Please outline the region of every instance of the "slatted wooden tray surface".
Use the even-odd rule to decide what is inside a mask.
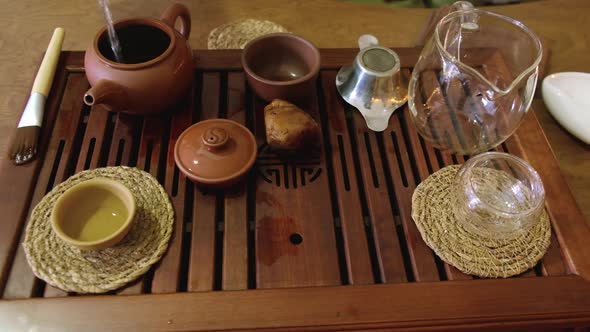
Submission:
[[[550,249],[537,266],[518,277],[504,280],[476,280],[441,261],[423,242],[411,217],[411,196],[416,185],[443,166],[464,162],[466,157],[442,153],[421,139],[414,128],[406,107],[395,112],[386,131],[377,134],[367,129],[360,114],[342,101],[333,86],[338,68],[353,60],[356,50],[348,49],[322,50],[322,69],[312,101],[303,106],[322,126],[321,154],[304,159],[284,161],[266,149],[262,110],[265,105],[248,87],[239,62],[239,51],[196,51],[195,85],[190,95],[167,114],[148,118],[87,108],[81,98],[88,87],[81,52],[63,52],[47,108],[39,159],[25,166],[2,165],[0,197],[3,219],[0,223],[0,293],[4,300],[33,298],[27,301],[0,301],[0,323],[13,311],[26,312],[42,321],[58,310],[79,310],[85,305],[98,305],[105,316],[117,308],[146,328],[182,329],[307,327],[313,329],[412,327],[441,325],[488,328],[505,323],[520,326],[564,323],[569,326],[590,324],[590,284],[579,276],[590,277],[589,232],[532,110],[516,134],[496,149],[527,158],[539,172],[547,190],[547,205],[554,229]],[[81,170],[114,165],[133,165],[156,176],[169,193],[176,212],[175,234],[162,261],[138,281],[105,296],[78,296],[61,291],[34,277],[20,244],[26,219],[37,202],[54,186]],[[179,134],[195,121],[218,117],[233,119],[250,127],[257,137],[260,154],[246,184],[225,193],[201,192],[174,167],[173,148]],[[188,305],[210,312],[178,317],[164,323],[141,312],[147,304],[175,312]],[[418,55],[417,49],[397,49],[407,76]],[[123,297],[117,295],[137,294],[184,293],[174,300],[161,296]],[[233,310],[231,304],[258,305],[258,309]],[[497,65],[491,57],[481,57],[483,67]],[[85,323],[102,323],[98,317],[85,318]],[[75,329],[75,323],[60,322],[58,326]],[[127,326],[121,322],[107,326],[112,330]],[[42,300],[51,297],[68,297],[59,301]],[[205,306],[215,300],[216,311]],[[278,304],[287,312],[273,311]],[[186,321],[186,325],[174,325],[174,321]],[[251,290],[243,292],[224,292],[231,290]],[[375,301],[387,301],[386,307]],[[402,315],[393,308],[405,310]]]

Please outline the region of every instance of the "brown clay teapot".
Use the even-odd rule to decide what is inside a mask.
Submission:
[[[84,95],[84,102],[89,106],[103,104],[109,110],[140,114],[156,113],[165,111],[187,92],[191,85],[193,76],[192,51],[188,43],[191,25],[190,13],[184,5],[174,3],[164,11],[160,20],[149,18],[133,18],[116,22],[114,26],[120,41],[122,52],[122,62],[117,62],[110,43],[106,27],[100,30],[85,53],[84,63],[87,77],[91,87]],[[182,24],[179,32],[173,27],[178,17]]]

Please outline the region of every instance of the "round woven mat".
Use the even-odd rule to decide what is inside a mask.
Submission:
[[[522,273],[531,268],[543,257],[550,243],[551,229],[547,212],[543,211],[540,221],[527,231],[519,235],[515,238],[503,240],[492,239],[466,231],[456,219],[452,210],[450,197],[452,181],[460,166],[455,164],[444,168],[434,173],[419,185],[414,192],[412,199],[412,216],[422,237],[429,247],[444,261],[454,266],[465,273],[485,277],[508,277]]]
[[[270,21],[251,19],[242,19],[219,26],[211,31],[208,38],[208,49],[243,49],[248,42],[260,36],[271,33],[288,32],[285,28],[280,25]]]
[[[139,169],[121,166],[95,169],[81,172],[71,177],[48,193],[34,209],[27,226],[23,245],[28,262],[36,276],[50,284],[65,291],[84,293],[101,293],[116,289],[134,280],[143,274],[160,259],[166,250],[172,233],[174,221],[174,211],[166,192],[154,177]],[[111,248],[94,251],[83,251],[64,242],[53,232],[50,220],[51,211],[58,198],[69,188],[76,184],[97,177],[109,178],[120,182],[130,189],[136,199],[136,217],[130,231],[123,241]]]

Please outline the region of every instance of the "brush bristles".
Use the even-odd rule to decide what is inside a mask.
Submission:
[[[37,151],[37,142],[40,130],[40,126],[29,126],[17,128],[16,136],[10,151],[10,159],[13,159],[17,165],[23,164],[33,159]]]

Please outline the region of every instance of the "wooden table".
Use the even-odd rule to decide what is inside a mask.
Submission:
[[[99,303],[105,299],[100,297],[90,297],[73,301],[66,301],[58,299],[46,299],[34,301],[14,302],[0,302],[0,326],[8,322],[20,324],[11,326],[27,326],[28,320],[34,317],[36,323],[46,324],[45,326],[67,326],[73,330],[79,329],[88,324],[96,330],[98,325],[110,330],[136,328],[151,328],[175,330],[208,329],[225,329],[262,327],[268,329],[282,326],[315,328],[319,325],[329,324],[323,328],[329,330],[340,330],[344,328],[367,329],[386,329],[392,327],[411,329],[416,328],[434,329],[437,325],[445,325],[454,329],[484,328],[492,331],[509,325],[512,330],[539,328],[561,327],[564,321],[568,321],[568,326],[588,325],[590,321],[588,314],[590,291],[587,282],[570,274],[579,274],[588,275],[587,252],[583,250],[579,236],[576,245],[581,251],[568,253],[566,259],[560,258],[560,248],[554,248],[551,256],[554,263],[540,265],[537,271],[529,271],[528,276],[554,276],[546,278],[534,278],[530,279],[526,276],[512,280],[452,281],[438,282],[439,278],[453,280],[467,277],[440,262],[430,266],[422,266],[420,258],[416,259],[413,255],[425,249],[422,244],[413,241],[412,235],[405,234],[410,257],[405,259],[412,266],[410,270],[402,271],[398,268],[381,265],[387,260],[380,261],[384,254],[395,252],[383,239],[366,239],[353,232],[345,244],[336,244],[340,248],[350,248],[355,245],[361,245],[361,249],[338,254],[344,261],[339,263],[341,273],[333,274],[339,268],[333,265],[335,261],[326,261],[327,266],[320,266],[319,270],[300,279],[308,281],[299,284],[297,279],[289,280],[289,274],[302,275],[310,272],[291,270],[286,266],[275,268],[260,266],[257,272],[257,279],[252,285],[252,280],[242,278],[237,280],[222,277],[222,284],[212,284],[212,280],[206,279],[220,273],[227,276],[236,275],[232,267],[245,265],[223,264],[224,270],[200,276],[206,278],[201,280],[197,271],[189,272],[189,281],[179,281],[190,291],[223,289],[223,292],[204,292],[164,295],[153,295],[145,297],[129,296],[110,296],[108,307]],[[336,3],[319,2],[307,3],[290,2],[279,8],[268,7],[262,2],[254,2],[244,9],[240,3],[229,5],[221,1],[197,5],[192,2],[193,22],[201,21],[204,31],[195,30],[192,37],[194,46],[204,45],[207,32],[210,28],[228,20],[240,17],[253,15],[270,18],[303,35],[314,41],[321,47],[335,47],[354,46],[357,35],[372,30],[380,37],[384,44],[393,45],[412,45],[420,29],[418,23],[409,25],[408,20],[401,20],[404,15],[418,21],[423,21],[429,12],[420,10],[393,10],[388,14],[382,8],[364,7],[350,4]],[[536,16],[529,22],[512,7],[498,8],[502,11],[519,18],[550,39],[556,45],[564,47],[563,53],[558,53],[554,47],[551,61],[552,65],[550,71],[569,70],[584,70],[583,57],[577,54],[579,67],[562,67],[577,63],[562,58],[561,69],[553,70],[553,64],[560,66],[556,62],[570,47],[582,49],[588,48],[588,45],[561,45],[558,39],[552,40],[551,29],[541,23],[542,19]],[[573,157],[580,159],[588,155],[587,148],[562,132],[544,110],[541,101],[536,101],[534,107],[541,110],[537,112],[548,133],[550,141],[553,133],[555,137],[571,141],[566,145],[559,145],[553,149],[563,148],[567,151],[577,151]],[[40,294],[33,284],[27,284],[30,280],[30,273],[21,279],[18,275],[11,275],[11,290],[28,289],[34,294],[50,297],[66,295],[48,286]],[[544,2],[535,4],[539,11],[519,9],[528,15],[538,15],[546,10],[544,17],[561,17],[562,13],[555,8],[566,8],[569,2]],[[343,28],[341,24],[336,22],[327,23],[321,19],[326,16],[310,9],[315,7],[321,12],[330,12],[341,17],[348,17],[352,10],[362,8],[365,15],[356,16],[348,22],[359,22]],[[347,198],[346,180],[337,179],[335,183],[330,183],[331,189],[336,185],[341,209],[350,209],[359,203],[351,196]],[[203,88],[214,86],[219,79],[228,84],[244,82],[233,74],[222,74],[217,79],[215,75],[202,75]],[[81,62],[80,53],[74,53],[66,57],[71,64],[69,84],[77,80],[83,85],[83,77],[79,70]],[[238,264],[244,264],[244,257],[234,250],[248,244],[243,243],[244,238],[239,238],[236,247],[228,246],[231,242],[225,242],[227,246],[223,249],[224,258],[229,255]],[[332,151],[333,172],[343,172],[338,167],[354,164],[352,160],[345,161],[337,154],[352,148],[345,145],[342,151]],[[95,17],[97,27],[99,23],[99,16],[86,16],[82,25],[82,19],[68,27],[64,23],[66,30],[76,34],[85,31],[83,27]],[[341,53],[336,53],[335,57],[329,57],[330,61],[322,77],[327,83],[336,69],[335,65],[343,61]],[[149,290],[153,293],[167,293],[175,290],[176,285],[171,287],[165,282],[160,284],[155,282],[159,278],[157,271]],[[362,199],[362,206],[384,206],[379,203],[378,191]],[[283,286],[317,286],[322,285],[330,287],[292,288],[249,291],[232,291],[232,289],[285,287]],[[73,20],[86,10],[79,4],[64,6]],[[535,155],[531,156],[536,167],[542,167],[543,161],[540,157],[547,155],[548,150],[532,149]],[[340,223],[357,228],[362,220],[340,214]],[[31,79],[21,79],[20,103],[14,102],[19,108],[25,98]],[[553,303],[561,311],[552,313],[550,321],[536,315],[540,312],[548,312],[547,303]],[[62,322],[59,317],[63,312],[75,312],[84,319],[75,319]],[[142,291],[143,282],[124,288],[123,293],[134,294]],[[145,10],[154,10],[144,15],[157,16],[163,5],[152,4],[152,6],[142,5]],[[578,223],[582,220],[574,209],[561,211],[557,209],[555,213],[564,216],[574,216]],[[101,123],[108,128],[108,122],[111,118],[96,116],[89,119],[90,123]],[[29,78],[34,74],[39,57],[32,56],[27,52],[31,62]],[[362,248],[364,241],[374,242],[376,251],[367,257],[367,248]],[[320,251],[331,246],[322,244],[317,247],[319,257],[312,258],[315,262],[320,261],[323,255],[335,255]],[[260,211],[272,214],[274,210],[270,201],[261,205]],[[332,32],[335,36],[328,34],[317,37],[315,30],[330,31],[330,26],[341,29]],[[338,132],[337,119],[322,119],[330,123],[331,133]],[[369,178],[384,176],[369,173],[363,175],[364,186],[371,186]],[[396,217],[400,212],[404,229],[408,227],[407,211],[396,211]],[[87,157],[87,162],[91,167],[101,164],[100,157]],[[6,115],[13,124],[18,116],[14,106]],[[208,260],[213,257],[199,252],[199,247],[193,247],[190,252]],[[572,259],[571,255],[579,261],[578,271],[572,270],[573,265],[564,262]],[[369,220],[380,218],[375,211],[388,212],[382,208],[377,210],[370,209]],[[122,8],[131,4],[120,4],[121,12],[125,12],[124,16],[130,16],[126,13],[135,12],[133,8]],[[209,69],[215,67],[215,58],[204,54],[202,59],[209,59]],[[341,139],[336,135],[323,137],[334,145]],[[564,173],[568,175],[563,156],[556,152]],[[403,51],[402,59],[417,55],[415,51],[408,50]],[[509,143],[507,147],[510,152],[518,153],[518,144]],[[443,156],[438,165],[448,164],[451,160],[450,156]],[[311,24],[295,23],[303,20],[303,14],[310,22],[317,22],[314,28]],[[95,304],[99,310],[95,318],[89,311]],[[229,227],[227,209],[228,197],[225,197],[226,211],[225,215],[226,219],[225,227]],[[345,142],[357,140],[349,137],[345,130],[342,134]],[[570,13],[579,12],[584,5],[581,1],[576,9],[570,9]],[[521,292],[521,300],[513,301],[515,291]],[[574,26],[575,16],[569,19],[563,24]],[[361,286],[379,281],[393,284]],[[353,287],[333,287],[341,283],[357,285]],[[125,311],[129,314],[129,308],[133,308],[129,317],[115,314]],[[50,26],[54,25],[57,19],[48,18],[46,24]],[[524,129],[535,128],[534,122],[528,121]],[[561,180],[550,181],[546,184],[553,188]],[[380,162],[370,158],[359,163],[371,163]],[[357,181],[352,177],[347,186],[355,186]],[[408,187],[396,188],[386,190],[409,191]],[[102,321],[105,315],[114,315],[108,322]],[[77,163],[76,170],[86,167],[85,163]],[[198,244],[198,235],[193,235],[192,244]],[[348,235],[336,234],[337,239],[347,239]],[[510,318],[512,311],[519,312],[518,318]],[[390,170],[394,175],[396,165],[389,163]],[[557,164],[549,164],[549,169],[557,170]],[[256,307],[267,303],[273,303],[272,307]],[[72,48],[82,49],[84,45],[73,44]],[[474,316],[469,319],[459,319],[460,315]],[[202,214],[208,212],[192,212],[200,219]],[[574,230],[565,226],[564,231],[571,234]],[[211,232],[213,223],[202,231]],[[14,61],[23,61],[27,58],[23,55]],[[40,191],[35,193],[33,199],[43,195]],[[95,29],[88,28],[88,36],[92,35]],[[540,288],[547,289],[547,293],[536,292]],[[4,293],[5,298],[19,297]],[[399,17],[398,21],[391,22],[391,17]],[[1,122],[9,129],[8,120]],[[166,186],[170,185],[168,175],[166,175]],[[424,170],[419,170],[420,177],[424,177]],[[233,207],[243,203],[230,202]],[[195,197],[196,202],[207,198]],[[564,31],[554,32],[562,37]],[[282,280],[280,285],[272,284],[278,280]],[[580,40],[588,37],[580,33]],[[264,259],[259,252],[256,259]],[[407,280],[417,282],[409,283],[399,283]],[[351,50],[344,53],[350,55],[355,53]],[[163,275],[176,272],[162,271]],[[26,270],[26,264],[17,268]],[[43,40],[48,33],[38,37]],[[161,153],[158,149],[149,153]],[[357,256],[364,250],[365,256]],[[257,109],[261,106],[254,104],[253,108]],[[531,146],[530,138],[534,136],[529,136],[528,146]],[[383,26],[379,28],[374,26],[378,23]],[[402,125],[401,132],[408,128]],[[563,206],[572,206],[570,201]],[[339,107],[328,104],[328,108]],[[377,256],[377,261],[369,261]],[[14,25],[7,29],[8,34]],[[42,50],[45,46],[36,45]],[[52,172],[49,166],[47,175]],[[244,213],[238,209],[233,212]],[[217,7],[205,10],[209,6]],[[139,165],[146,162],[139,160]],[[329,186],[324,182],[324,189]],[[305,241],[314,242],[313,238]],[[586,177],[576,181],[582,182]],[[296,209],[303,210],[301,205]],[[3,85],[1,89],[9,89]],[[376,237],[383,233],[375,233]],[[62,85],[67,83],[62,79]],[[310,230],[304,230],[308,235]],[[232,105],[228,98],[228,105]],[[190,280],[197,280],[193,284]],[[588,233],[586,229],[582,234]],[[406,31],[411,27],[412,31]],[[176,231],[182,233],[182,229]]]

